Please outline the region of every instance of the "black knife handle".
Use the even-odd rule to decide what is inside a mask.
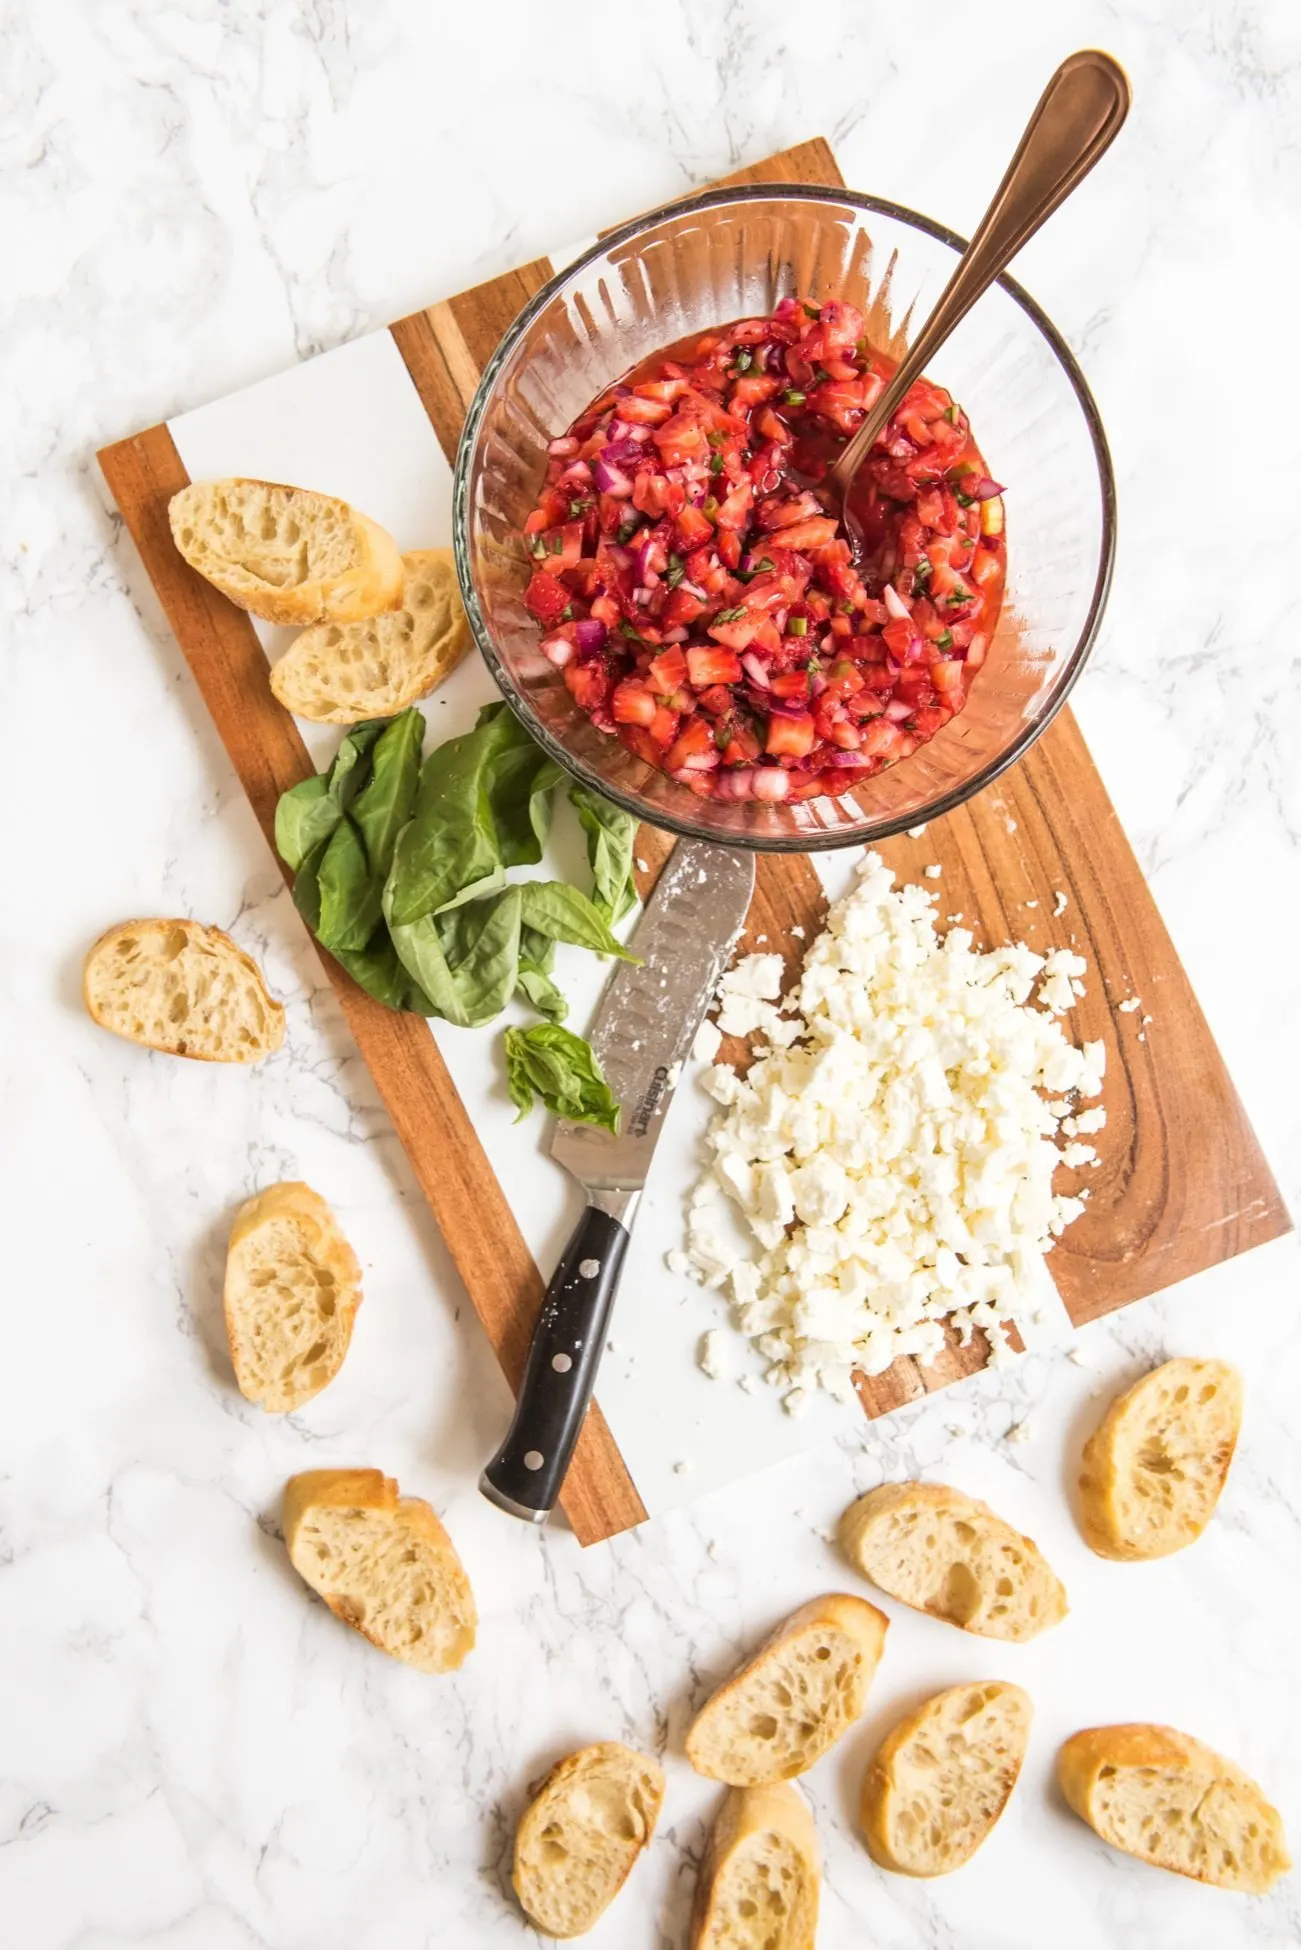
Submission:
[[[505,1440],[480,1477],[480,1491],[498,1507],[524,1521],[543,1522],[557,1501],[592,1394],[613,1302],[629,1240],[628,1229],[596,1206],[586,1207],[548,1287],[534,1335],[513,1421]]]

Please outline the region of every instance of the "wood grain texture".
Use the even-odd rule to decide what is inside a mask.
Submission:
[[[544,1284],[424,1020],[390,1011],[370,998],[318,944],[321,959],[426,1198],[512,1387],[519,1385]],[[250,620],[185,563],[173,546],[167,519],[168,501],[189,480],[167,428],[158,427],[102,451],[100,464],[274,855],[274,811],[281,793],[315,771],[293,719],[270,692],[264,653]],[[561,1506],[581,1542],[594,1542],[644,1520],[646,1513],[598,1406],[592,1405],[567,1478]]]
[[[1011,938],[1076,948],[1090,962],[1089,993],[1067,1023],[1078,1037],[1107,1043],[1106,1130],[1093,1140],[1103,1157],[1099,1170],[1062,1175],[1062,1190],[1086,1180],[1090,1205],[1049,1261],[1072,1320],[1083,1323],[1288,1230],[1287,1215],[1136,862],[1071,715],[1066,711],[1005,779],[919,837],[890,840],[879,850],[903,880],[938,862],[941,919],[958,914],[985,945]],[[354,1035],[508,1378],[518,1380],[543,1283],[425,1025],[375,1005],[323,954]],[[263,654],[248,620],[187,568],[172,548],[165,501],[186,479],[165,427],[105,450],[103,468],[268,839],[278,793],[312,769],[293,723],[268,692]],[[551,273],[539,260],[395,323],[392,335],[449,460],[480,371],[519,309]],[[782,953],[793,976],[803,949],[826,910],[820,881],[808,859],[762,856],[742,953],[759,946]],[[593,1407],[565,1488],[564,1509],[583,1543],[614,1533],[646,1514],[598,1409]],[[965,1350],[954,1339],[928,1367],[908,1359],[858,1383],[865,1412],[877,1417],[982,1367],[988,1353],[979,1334]],[[828,145],[820,138],[736,172],[727,182],[843,183]],[[673,842],[645,827],[636,846],[643,893],[650,887]],[[1122,1015],[1118,1003],[1137,994],[1143,1008]],[[1063,915],[1053,916],[1058,890],[1068,897]]]

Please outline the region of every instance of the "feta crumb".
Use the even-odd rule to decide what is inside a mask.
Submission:
[[[1031,1438],[1031,1430],[1029,1424],[1024,1422],[1010,1426],[1006,1432],[1005,1439],[1009,1444],[1021,1445],[1027,1443]]]
[[[1023,904],[1026,909],[1037,909],[1039,905],[1038,900],[1026,900]]]
[[[1130,1014],[1138,1011],[1141,1007],[1141,999],[1137,997],[1131,997],[1120,1002],[1118,1006],[1120,1013]]]
[[[1072,1347],[1068,1352],[1068,1359],[1074,1364],[1082,1368],[1091,1368],[1093,1364],[1083,1349],[1079,1347]]]
[[[1018,829],[1015,821],[1008,819],[1006,822],[1006,830],[1009,835],[1015,833]]]
[[[965,917],[963,912],[957,912],[946,917],[948,923],[953,924],[959,923],[963,921]]]
[[[923,870],[925,877],[932,879],[937,879],[941,877],[943,869],[941,864],[934,863],[926,866]]]
[[[1065,912],[1069,903],[1066,893],[1059,890],[1055,892],[1053,913],[1055,918],[1060,918]]]
[[[722,1035],[716,1023],[706,1017],[701,1021],[693,1043],[693,1056],[704,1064],[712,1064],[722,1044]]]
[[[733,1351],[732,1343],[722,1330],[710,1329],[701,1338],[697,1355],[697,1363],[703,1373],[712,1380],[719,1381],[732,1378],[734,1370],[730,1357]]]
[[[690,1460],[686,1459],[682,1459],[675,1462],[673,1466],[674,1473],[679,1476],[685,1476],[693,1466]]]
[[[1076,1116],[1065,1117],[1061,1125],[1061,1131],[1068,1137],[1083,1136],[1103,1130],[1107,1122],[1107,1114],[1104,1108],[1098,1107],[1080,1113]]]
[[[741,1376],[738,1384],[741,1390],[749,1395],[753,1395],[759,1392],[760,1384],[757,1377],[752,1373],[746,1373]]]
[[[908,837],[919,838],[925,834],[928,825],[924,822],[907,830]]]
[[[790,935],[794,938],[801,940],[806,939],[806,929],[801,925],[793,924],[789,930]]]
[[[1070,1169],[1099,1163],[1098,1155],[1093,1146],[1080,1143],[1071,1143],[1061,1149],[1061,1162]]]
[[[1146,1043],[1147,1040],[1146,1033],[1140,1030],[1137,1041],[1141,1043]]]
[[[1145,1026],[1151,1023],[1152,1019],[1151,1015],[1146,1014],[1141,1017],[1141,1023]]]
[[[968,1432],[964,1425],[952,1424],[946,1425],[946,1432],[951,1438],[956,1439],[965,1438]]]
[[[761,933],[756,938],[756,945],[762,945],[767,942],[768,938],[767,933]]]
[[[644,873],[649,872],[648,863],[642,858],[638,857],[635,862],[637,869]]]
[[[665,1263],[669,1271],[679,1276],[690,1276],[692,1269],[686,1253],[678,1248],[669,1251],[665,1257]]]
[[[670,1065],[666,1071],[665,1080],[667,1088],[675,1088],[680,1080],[682,1072],[682,1064],[680,1060]]]
[[[783,1404],[786,1413],[793,1418],[798,1418],[807,1412],[811,1397],[807,1389],[797,1386],[789,1391],[784,1397]]]
[[[779,1012],[780,957],[749,956],[723,981],[724,1003],[780,1032],[743,1077],[717,1065],[702,1080],[722,1107],[707,1136],[712,1164],[691,1198],[686,1257],[706,1285],[729,1290],[735,1324],[769,1363],[764,1378],[800,1409],[815,1387],[849,1400],[854,1372],[880,1373],[902,1354],[931,1361],[943,1346],[946,1318],[967,1341],[978,1327],[989,1335],[995,1361],[1012,1359],[1005,1327],[1026,1320],[1051,1242],[1085,1209],[1081,1198],[1053,1195],[1057,1131],[1076,1110],[1073,1094],[1098,1095],[1106,1056],[1101,1042],[1073,1047],[1034,989],[1064,982],[1067,1008],[1084,961],[1065,949],[1044,958],[1019,943],[981,953],[966,929],[939,934],[930,896],[917,884],[899,887],[876,855],[860,864],[853,892],[832,908],[785,1009]],[[724,1237],[719,1201],[729,1199],[750,1236],[743,1247]]]

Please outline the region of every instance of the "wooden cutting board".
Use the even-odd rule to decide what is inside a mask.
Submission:
[[[942,917],[960,913],[980,941],[1075,946],[1090,962],[1088,994],[1068,1019],[1077,1036],[1107,1044],[1106,1129],[1096,1140],[1101,1168],[1061,1176],[1061,1190],[1087,1181],[1090,1203],[1051,1256],[1050,1266],[1071,1319],[1079,1325],[1287,1231],[1290,1221],[1191,989],[1071,713],[1066,709],[1019,764],[971,803],[914,838],[892,839],[879,849],[903,880],[939,863]],[[509,1381],[518,1384],[544,1284],[426,1023],[382,1009],[321,953],[349,1025]],[[296,725],[269,692],[264,652],[249,619],[188,568],[171,545],[166,504],[188,478],[166,425],[103,449],[101,467],[270,845],[278,795],[314,770]],[[481,369],[521,306],[553,273],[543,258],[393,324],[391,333],[449,462]],[[594,1403],[568,1477],[562,1507],[583,1544],[642,1522],[647,1512],[599,1408]],[[808,859],[762,855],[744,950],[762,935],[794,965],[801,945],[791,926],[814,933],[825,905],[820,880]],[[953,1344],[929,1367],[907,1359],[859,1385],[866,1413],[879,1416],[982,1366],[986,1351],[978,1339],[965,1350]],[[741,171],[727,181],[843,184],[828,144],[817,139]],[[639,846],[645,892],[673,842],[645,828]]]

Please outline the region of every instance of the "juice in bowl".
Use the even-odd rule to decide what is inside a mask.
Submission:
[[[842,793],[913,752],[962,710],[998,618],[1006,575],[1002,490],[989,476],[964,412],[945,390],[924,379],[913,384],[855,479],[852,502],[862,536],[857,560],[822,478],[884,389],[894,363],[870,345],[863,312],[847,302],[786,297],[769,316],[740,320],[655,356],[592,403],[550,447],[543,490],[522,531],[534,566],[523,600],[543,631],[541,649],[593,724],[700,797],[774,803]]]

